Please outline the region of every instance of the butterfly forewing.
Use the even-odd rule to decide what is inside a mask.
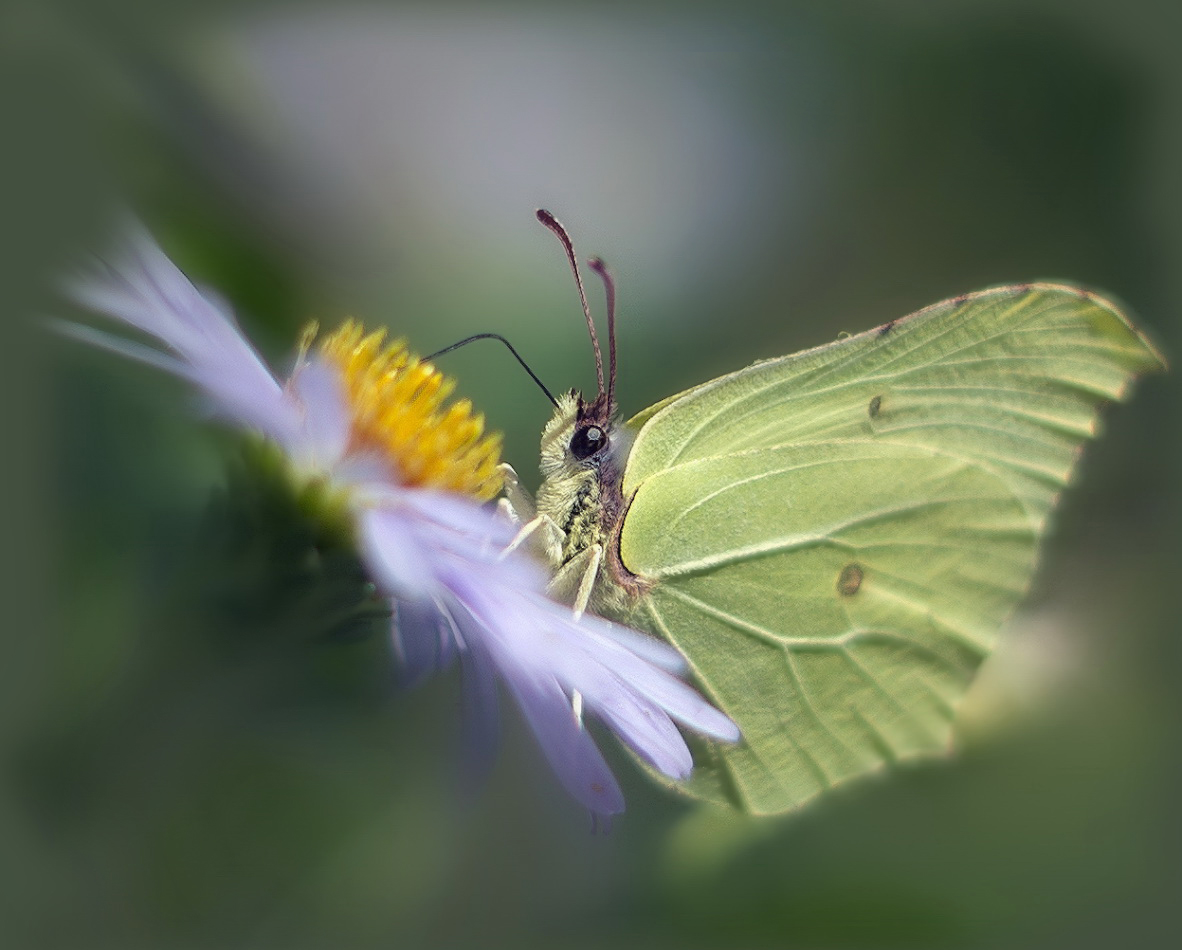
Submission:
[[[1044,521],[1104,401],[1120,398],[1133,374],[1161,366],[1160,358],[1113,306],[1071,287],[1037,285],[988,291],[936,305],[885,327],[789,358],[760,363],[680,395],[643,414],[625,474],[624,497],[631,500],[620,536],[623,564],[656,583],[631,621],[669,639],[685,653],[702,686],[743,729],[743,744],[711,749],[688,790],[760,813],[785,811],[832,785],[889,761],[946,749],[956,706],[1003,623],[1028,586]]]
[[[806,441],[865,438],[923,445],[994,465],[999,474],[1013,483],[1016,495],[1045,510],[1058,487],[1065,483],[1081,441],[1094,433],[1096,406],[1120,397],[1133,374],[1162,366],[1160,358],[1110,303],[1075,288],[1058,285],[1024,285],[1000,288],[949,300],[865,333],[789,357],[763,362],[695,388],[632,421],[640,426],[625,475],[625,498],[649,475],[680,463],[751,449]]]

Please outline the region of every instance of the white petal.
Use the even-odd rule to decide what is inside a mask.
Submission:
[[[335,368],[320,360],[310,360],[298,367],[290,381],[291,392],[304,412],[303,425],[296,443],[287,447],[289,454],[298,462],[320,471],[331,471],[345,455],[351,432],[351,415],[342,378]]]
[[[492,769],[499,743],[499,706],[495,668],[480,644],[461,653],[461,672],[463,688],[464,773],[469,786],[482,783]]]
[[[516,532],[515,528],[497,513],[495,508],[480,503],[466,496],[449,492],[426,490],[419,490],[407,496],[406,503],[414,508],[426,519],[433,523],[449,529],[458,535],[479,541],[481,545],[491,544],[490,559],[498,559],[502,550],[509,544]]]
[[[553,769],[569,793],[592,812],[601,815],[617,814],[624,810],[624,800],[619,786],[590,735],[573,714],[570,700],[555,680],[542,674],[538,676],[515,676],[507,678],[507,682]]]
[[[257,429],[287,444],[299,424],[299,412],[236,325],[231,314],[201,295],[137,222],[125,221],[113,264],[100,265],[89,274],[69,282],[66,288],[77,302],[152,336],[172,351],[189,370],[185,375],[210,397],[218,413],[243,426]],[[144,360],[144,354],[133,347],[125,353]],[[166,361],[156,365],[172,368]]]
[[[672,647],[652,637],[629,628],[606,622],[595,624],[595,633],[614,642],[647,661],[672,673],[681,674],[687,670],[687,663],[682,654]]]
[[[179,359],[135,341],[127,339],[84,325],[62,320],[53,320],[50,325],[56,330],[64,335],[90,345],[145,364],[183,378],[192,380],[189,367]]]
[[[407,687],[416,685],[429,676],[446,668],[455,658],[457,651],[456,637],[449,625],[448,620],[436,603],[423,601],[417,602],[394,601],[390,628],[391,644],[398,666],[399,679]]]
[[[497,575],[476,571],[459,582],[449,576],[445,580],[476,621],[474,633],[465,629],[466,642],[479,636],[502,677],[517,698],[559,775],[580,801],[588,801],[587,776],[599,774],[599,752],[576,737],[559,718],[557,694],[562,694],[565,718],[577,719],[570,707],[575,695],[644,760],[674,779],[686,778],[693,763],[684,739],[673,723],[673,718],[704,734],[731,741],[739,737],[738,728],[690,687],[664,669],[625,648],[617,639],[599,633],[611,626],[596,617],[586,616],[576,623],[568,609],[544,598],[536,590],[497,585]],[[555,747],[560,741],[572,746],[561,754]],[[543,716],[542,709],[549,709],[550,722]],[[596,777],[596,788],[608,787]]]
[[[713,706],[692,687],[666,672],[649,664],[643,659],[625,650],[604,650],[602,642],[598,649],[591,650],[602,663],[626,682],[632,690],[657,704],[673,718],[695,731],[707,736],[728,742],[738,741],[741,737],[738,727],[732,720]]]
[[[436,552],[428,545],[422,543],[416,533],[413,521],[405,513],[393,508],[369,508],[358,511],[359,537],[363,559],[381,589],[388,595],[413,604],[435,600],[440,592],[437,570]]]

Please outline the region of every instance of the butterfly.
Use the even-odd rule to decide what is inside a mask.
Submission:
[[[757,814],[782,813],[841,783],[898,760],[947,751],[958,704],[1029,585],[1048,518],[1105,403],[1123,399],[1135,375],[1166,367],[1162,356],[1113,303],[1079,286],[1045,283],[1002,286],[954,297],[868,331],[793,355],[762,361],[676,394],[621,423],[616,420],[615,286],[599,259],[588,262],[606,284],[609,349],[607,376],[571,241],[553,215],[540,210],[537,217],[561,239],[574,273],[596,356],[599,393],[590,401],[574,390],[560,397],[541,439],[542,483],[534,503],[509,469],[504,507],[521,525],[517,542],[531,544],[551,563],[553,595],[661,637],[683,653],[702,691],[740,726],[743,738],[737,745],[704,742],[695,747],[696,768],[681,791]]]

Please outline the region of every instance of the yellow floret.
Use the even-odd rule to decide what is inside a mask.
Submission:
[[[484,417],[473,413],[471,403],[463,399],[444,407],[456,384],[429,364],[411,355],[402,340],[386,343],[384,329],[366,335],[360,324],[350,320],[318,343],[321,355],[341,371],[352,413],[351,449],[377,452],[389,461],[397,478],[404,484],[453,491],[489,500],[500,492],[502,481],[498,471],[501,441],[500,434],[484,435]],[[310,347],[314,327],[304,334]]]

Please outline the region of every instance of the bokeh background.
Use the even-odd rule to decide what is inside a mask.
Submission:
[[[442,5],[10,0],[0,12],[0,254],[5,586],[0,678],[0,930],[8,947],[1044,947],[1177,945],[1182,858],[1178,586],[1180,393],[1177,373],[1145,380],[1129,405],[1112,408],[1058,517],[1031,595],[967,703],[958,755],[848,787],[796,815],[757,823],[697,809],[654,788],[618,753],[630,807],[609,837],[589,835],[585,816],[561,795],[513,713],[490,786],[465,803],[454,792],[458,682],[450,676],[406,694],[369,616],[339,588],[350,564],[317,573],[284,560],[316,538],[258,486],[242,487],[240,443],[195,417],[183,386],[47,334],[43,318],[71,315],[53,285],[87,248],[100,247],[115,208],[133,207],[192,276],[221,290],[274,365],[282,367],[304,321],[353,315],[406,336],[423,353],[483,330],[507,334],[552,388],[593,386],[593,364],[566,265],[532,210],[546,205],[568,225],[582,254],[602,253],[620,281],[620,399],[625,412],[755,359],[795,351],[990,283],[1066,277],[1116,294],[1176,360],[1182,352],[1182,7],[1171,0],[1000,0]],[[506,457],[536,486],[536,441],[549,405],[502,351],[478,343],[442,363],[506,438]]]

